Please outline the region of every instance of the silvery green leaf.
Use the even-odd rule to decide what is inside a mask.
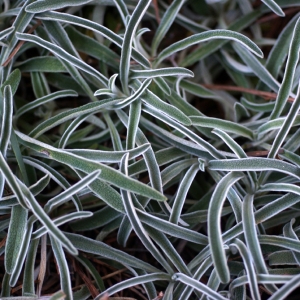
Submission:
[[[201,126],[205,127],[212,128],[220,129],[226,132],[230,132],[239,135],[252,139],[254,138],[254,134],[252,130],[244,126],[237,123],[225,120],[218,119],[216,118],[197,116],[190,116],[193,125],[197,126]]]
[[[31,186],[29,188],[33,195],[36,195],[41,193],[41,191],[43,191],[48,184],[50,180],[50,176],[46,175],[43,177],[34,184]],[[11,196],[2,197],[0,200],[0,207],[5,206],[13,206],[18,204],[19,203],[15,195],[11,195]]]
[[[156,281],[157,280],[170,281],[171,279],[169,274],[163,273],[159,272],[161,273],[156,273],[144,275],[128,279],[116,284],[108,289],[106,290],[95,298],[95,300],[101,300],[104,295],[109,294],[107,295],[112,295],[122,290],[133,286],[136,285],[148,282]]]
[[[126,5],[124,1],[122,0],[114,0],[114,2],[122,18],[122,20],[125,26],[127,25],[127,23],[126,19],[129,15],[129,13]]]
[[[141,113],[141,108],[142,104],[140,100],[136,100],[136,101],[130,104],[129,114],[127,131],[126,142],[126,149],[132,149],[135,147],[136,141],[136,136],[137,132],[139,129],[139,125]]]
[[[63,123],[68,120],[76,118],[76,117],[91,113],[95,113],[104,110],[109,107],[119,102],[121,100],[119,99],[118,99],[111,98],[100,101],[86,104],[82,106],[66,111],[64,111],[48,119],[38,125],[30,134],[31,136],[36,137],[40,136],[43,133],[58,125]]]
[[[129,96],[124,99],[122,99],[117,105],[113,106],[118,109],[125,107],[135,101],[139,99],[147,89],[150,84],[152,80],[150,77],[148,80],[147,78],[133,94]]]
[[[5,87],[8,85],[10,85],[11,89],[12,96],[13,95],[15,94],[20,82],[21,78],[21,73],[19,69],[14,69],[16,70],[12,71],[8,77],[4,82],[1,87],[1,91],[4,92]]]
[[[163,266],[166,271],[170,272],[172,269],[168,262],[165,259],[158,250],[156,246],[150,238],[147,232],[144,228],[141,222],[138,217],[136,210],[133,203],[131,195],[129,191],[121,190],[121,194],[123,199],[124,206],[127,216],[129,219],[133,229],[143,244],[146,248],[159,263]],[[128,154],[125,154],[121,161],[121,172],[128,176]]]
[[[275,104],[272,102],[268,103],[263,103],[252,102],[248,100],[243,97],[241,99],[241,103],[247,108],[250,110],[260,112],[271,112],[273,109]]]
[[[91,115],[88,114],[83,115],[79,116],[72,121],[72,122],[64,132],[60,139],[58,144],[58,148],[60,148],[64,149],[68,143],[69,140],[72,134],[76,129],[81,124]]]
[[[59,59],[55,57],[49,56],[43,56],[39,57],[31,58],[25,61],[18,64],[17,65],[20,71],[25,72],[53,72],[57,73],[66,71],[66,69]]]
[[[290,42],[292,37],[295,25],[299,17],[299,14],[296,14],[287,25],[283,29],[276,40],[276,42],[268,56],[265,66],[268,71],[275,77],[273,78],[277,78],[280,71],[284,63],[289,51]],[[261,82],[257,87],[258,90],[261,90],[262,86]]]
[[[38,141],[18,132],[17,134],[21,140],[23,144],[38,152],[43,153],[48,157],[62,163],[68,164],[74,168],[84,172],[88,173],[92,172],[96,170],[101,170],[100,178],[105,181],[124,189],[132,191],[142,195],[148,197],[155,199],[159,201],[165,201],[166,197],[159,192],[148,186],[138,181],[128,177],[124,175],[110,167],[97,162],[92,161],[81,157],[76,155],[53,147],[44,143]]]
[[[137,157],[141,155],[146,151],[147,151],[151,144],[147,143],[132,149],[124,151],[108,151],[96,150],[74,149],[66,149],[66,151],[82,157],[85,158],[95,161],[111,163],[112,162],[119,162],[124,155],[128,152],[129,154],[129,159],[132,159]]]
[[[13,26],[8,28],[7,28],[1,31],[0,32],[0,40],[1,40],[11,33],[15,28]]]
[[[141,117],[141,121],[143,125],[144,126],[149,130],[157,134],[162,134],[163,139],[167,141],[171,144],[185,152],[199,157],[205,159],[211,159],[214,157],[209,153],[202,147],[198,144],[192,141],[192,142],[179,137],[165,130],[149,121],[145,118]]]
[[[148,150],[143,153],[144,160],[146,164],[148,173],[149,173],[150,182],[153,188],[157,190],[162,192],[162,185],[160,172],[158,164],[153,150],[151,146]],[[141,131],[138,127],[136,132],[137,134],[135,138],[137,145],[141,145],[147,143],[149,143],[146,137],[142,131]],[[118,110],[117,113],[119,117],[125,126],[128,128],[129,124],[128,116],[121,110]]]
[[[122,45],[121,57],[120,62],[120,80],[125,94],[128,94],[129,92],[128,82],[129,78],[130,62],[132,49],[132,45],[135,35],[138,26],[147,9],[150,4],[151,0],[140,0],[137,4],[127,24]]]
[[[20,248],[18,256],[15,262],[15,266],[10,279],[10,284],[11,286],[15,286],[22,270],[22,267],[26,258],[30,243],[31,239],[33,226],[36,219],[33,215],[27,220],[26,225],[24,223],[25,231],[21,230],[24,234],[24,238]],[[21,222],[20,221],[19,219],[17,223]],[[16,249],[14,249],[15,253]],[[17,246],[16,244],[13,245]]]
[[[19,203],[24,209],[28,209],[29,207],[28,200],[24,194],[17,181],[17,179],[8,165],[6,160],[0,150],[0,163],[1,171],[6,181],[15,195]]]
[[[155,63],[157,65],[164,59],[169,56],[190,46],[197,44],[201,42],[207,41],[215,39],[219,39],[232,40],[242,44],[244,47],[258,56],[263,58],[263,54],[257,45],[253,43],[250,39],[240,33],[228,30],[224,30],[218,29],[220,30],[209,30],[209,31],[193,35],[178,42],[174,43],[170,46],[161,51],[157,57]]]
[[[4,93],[2,115],[2,120],[0,132],[0,152],[1,150],[3,156],[6,157],[7,148],[9,144],[12,128],[13,105],[13,97],[11,87],[10,85],[6,85],[4,89]]]
[[[291,128],[296,120],[300,106],[300,85],[298,89],[297,95],[284,121],[282,126],[279,130],[272,144],[268,157],[273,158],[275,157],[279,150],[279,149],[287,136]],[[300,35],[299,37],[299,43],[300,41]],[[300,25],[300,22],[300,18],[299,20]],[[299,30],[300,28],[299,24],[299,26]]]
[[[69,182],[65,179],[65,177],[61,175],[58,171],[54,169],[50,166],[44,162],[39,159],[37,159],[30,157],[25,157],[24,159],[24,163],[35,168],[48,175],[52,180],[58,184],[61,188],[66,189],[71,186]],[[71,199],[72,199],[75,206],[77,210],[81,211],[82,209],[81,201],[77,195],[73,195]],[[35,190],[32,190],[32,194],[33,192]]]
[[[229,282],[230,278],[230,274],[228,269],[222,237],[220,225],[221,211],[223,204],[226,198],[228,192],[231,186],[236,182],[243,177],[240,173],[235,172],[231,172],[221,179],[221,180],[217,185],[212,196],[209,207],[208,214],[208,235],[210,248],[214,266],[221,281],[221,282],[225,283]]]
[[[194,231],[180,226],[159,218],[137,209],[137,213],[141,221],[146,224],[158,230],[170,235],[196,243],[203,245],[207,245],[208,241],[207,237],[206,236]]]
[[[106,77],[100,73],[95,69],[83,61],[74,56],[70,54],[60,47],[41,38],[37,36],[35,36],[28,34],[17,33],[17,38],[21,40],[32,42],[42,47],[47,49],[53,53],[57,56],[73,65],[82,70],[94,76],[105,86],[106,86],[108,82]]]
[[[157,49],[160,43],[165,36],[167,32],[176,18],[178,17],[178,13],[185,1],[183,0],[174,0],[168,7],[161,20],[159,25],[155,32],[155,34],[152,41],[151,50],[151,54],[154,58],[155,57],[157,52]]]
[[[66,0],[62,1],[58,0],[53,0],[50,2],[46,0],[40,0],[38,1],[33,3],[26,6],[25,10],[30,13],[39,13],[44,12],[50,10],[55,10],[63,8],[69,6],[77,6],[85,4],[90,2],[93,0]]]
[[[260,245],[256,228],[254,213],[253,204],[254,196],[249,194],[245,196],[243,203],[243,211],[242,209],[243,217],[243,221],[242,219],[245,240],[253,261],[254,266],[259,274],[268,274],[268,272]],[[273,292],[277,290],[277,288],[269,285],[266,287]]]
[[[296,275],[298,276],[295,276],[281,287],[269,298],[271,300],[282,299],[286,298],[289,294],[299,286],[299,283],[300,275]]]
[[[220,158],[224,156],[213,146],[200,137],[190,130],[175,120],[171,119],[167,114],[162,113],[155,107],[149,105],[144,107],[143,111],[144,111],[152,115],[153,117],[158,118],[167,124],[168,124],[183,134],[184,134],[194,142],[197,144],[204,150],[214,157]]]
[[[120,263],[144,270],[147,272],[151,273],[155,272],[159,272],[159,270],[153,266],[139,259],[124,252],[107,245],[105,243],[88,238],[81,235],[69,233],[65,233],[66,235],[76,248],[81,251],[98,255],[106,258],[111,259]]]
[[[177,281],[183,282],[183,283],[196,289],[202,293],[213,299],[218,300],[225,300],[226,298],[222,296],[218,293],[215,291],[211,289],[201,282],[190,277],[184,274],[180,273],[176,273],[172,276],[172,280]]]
[[[26,197],[29,204],[31,210],[35,216],[47,229],[49,234],[53,235],[53,237],[59,241],[70,253],[75,255],[78,253],[76,249],[59,229],[45,212],[35,198],[30,191],[22,182],[18,180],[18,182],[22,191]]]
[[[208,44],[203,45],[186,56],[182,61],[180,65],[182,66],[186,66],[191,65],[198,61],[207,57],[216,51],[221,48],[227,43],[228,43],[228,40],[212,40],[207,43]],[[263,14],[260,10],[256,10],[252,12],[242,16],[228,26],[227,30],[237,31],[241,31],[249,26],[254,23],[256,19]],[[201,28],[200,31],[205,31]],[[198,34],[199,30],[196,31]],[[207,28],[204,29],[208,30]]]
[[[55,206],[60,205],[69,200],[69,198],[78,192],[91,183],[99,176],[101,172],[100,170],[96,170],[85,177],[61,193],[54,197],[50,199],[44,207],[45,212],[49,214],[50,212]]]
[[[12,207],[12,212],[10,222],[7,239],[5,247],[5,269],[8,274],[10,274],[13,272],[21,254],[20,251],[24,242],[24,236],[26,231],[26,227],[28,212],[28,210],[19,205]]]
[[[247,158],[243,159],[216,160],[212,160],[208,162],[208,168],[213,170],[226,171],[272,171],[270,170],[281,172],[292,176],[300,179],[300,168],[293,165],[276,159],[260,158]]]
[[[247,247],[246,246],[241,240],[237,239],[236,238],[230,246],[231,247],[236,247],[241,255],[242,256],[246,271],[249,282],[249,285],[251,293],[253,299],[261,299],[260,295],[257,282],[257,277],[252,260],[251,255],[248,251]]]
[[[279,16],[284,17],[285,15],[285,14],[279,5],[273,0],[261,0],[264,4],[268,6],[271,10]]]
[[[185,68],[177,67],[172,67],[170,68],[153,69],[145,70],[132,70],[130,76],[132,79],[137,78],[151,78],[167,76],[176,76],[187,77],[185,76],[193,77],[194,75],[195,74],[191,71]]]
[[[151,227],[146,225],[144,225],[147,231],[150,236],[155,242],[164,252],[168,258],[169,260],[175,267],[178,271],[188,275],[192,276],[191,272],[190,271],[187,267],[179,253],[177,252],[172,244],[166,236],[166,235],[159,231],[157,231]]]
[[[63,291],[65,295],[65,299],[71,300],[73,298],[72,295],[72,287],[70,275],[70,271],[68,265],[62,246],[54,237],[50,235],[51,246],[52,246],[53,251],[57,264],[60,276],[60,282],[61,288]]]
[[[148,104],[146,107],[152,106],[152,109],[160,111],[165,114],[171,118],[184,125],[188,126],[192,124],[189,118],[184,113],[174,106],[167,103],[163,101],[153,93],[149,90],[146,95],[142,97],[142,100],[147,104]]]
[[[79,95],[74,91],[72,90],[66,90],[64,91],[58,91],[42,97],[26,104],[19,109],[17,111],[15,115],[14,114],[14,118],[20,117],[23,114],[27,112],[32,109],[36,108],[39,106],[54,100],[57,99],[65,97],[75,97]]]
[[[193,164],[185,174],[179,186],[178,187],[177,193],[173,204],[171,214],[169,220],[172,224],[173,223],[177,224],[180,216],[181,215],[183,206],[185,202],[188,191],[196,175],[199,170],[199,168],[198,164]]]
[[[276,92],[280,89],[280,85],[278,82],[263,65],[258,59],[243,47],[240,45],[236,43],[237,44],[233,44],[233,47],[240,57],[252,70],[257,77],[269,87],[272,91]]]
[[[74,16],[69,14],[54,12],[47,12],[38,15],[39,19],[44,19],[52,21],[56,20],[57,21],[73,24],[82,27],[95,31],[103,35],[121,48],[122,47],[123,39],[118,35],[113,32],[106,27],[96,23],[80,17]],[[133,47],[132,52],[132,57],[136,60],[142,65],[147,68],[150,66],[149,61],[135,49]]]

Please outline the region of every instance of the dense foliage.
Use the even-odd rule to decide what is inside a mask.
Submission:
[[[29,300],[44,296],[54,299],[107,299],[111,295],[120,299],[233,299],[290,299],[300,284],[300,171],[299,62],[300,39],[299,0],[172,0],[14,0],[0,0],[0,87],[0,270],[1,296],[10,298],[22,296]]]

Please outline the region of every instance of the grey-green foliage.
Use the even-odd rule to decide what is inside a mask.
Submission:
[[[161,1],[141,0],[92,0],[18,1],[2,0],[0,4],[0,218],[0,262],[1,298],[10,299],[20,295],[24,299],[33,299],[51,293],[51,299],[103,299],[120,291],[132,298],[131,286],[140,285],[146,298],[153,299],[163,290],[163,299],[285,299],[299,285],[300,241],[300,189],[299,116],[300,94],[299,83],[300,14],[285,17],[286,8],[300,6],[300,1],[264,0],[257,6],[251,0]],[[278,26],[278,35],[271,37],[262,17],[272,12],[276,20],[287,17],[285,28]],[[145,256],[119,249],[117,243],[127,246],[142,244]],[[55,289],[44,290],[47,280],[57,271]],[[125,273],[111,281],[106,281],[105,272]],[[271,97],[271,103],[262,98],[260,92]],[[104,271],[99,262],[110,266]],[[215,85],[223,85],[223,91],[218,91]],[[100,9],[105,18],[98,18]],[[22,286],[22,290],[12,288]]]

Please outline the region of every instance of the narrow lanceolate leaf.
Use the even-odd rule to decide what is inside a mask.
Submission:
[[[212,160],[208,162],[208,166],[211,170],[236,171],[272,171],[270,170],[281,172],[300,179],[300,168],[293,165],[289,163],[275,159],[261,158],[247,158],[243,159],[216,160]]]
[[[185,202],[188,191],[194,179],[194,178],[199,170],[199,165],[197,164],[193,164],[186,173],[179,186],[177,192],[172,209],[172,211],[169,220],[173,223],[177,224],[179,220],[182,210],[183,206]]]
[[[268,299],[271,300],[283,299],[287,299],[288,295],[298,287],[300,283],[300,275],[298,275],[296,276],[286,283]]]
[[[189,77],[193,77],[194,73],[191,71],[185,68],[177,67],[173,67],[169,68],[154,69],[146,70],[132,70],[130,76],[132,79],[137,78],[151,78],[167,76],[179,76],[184,77],[188,76]]]
[[[190,118],[194,126],[209,127],[207,128],[219,129],[224,131],[233,133],[246,137],[250,139],[253,139],[254,135],[252,130],[244,126],[230,121],[218,119],[216,118],[197,116],[190,116]]]
[[[231,172],[221,179],[221,180],[217,185],[211,198],[209,207],[208,212],[208,235],[210,248],[213,261],[216,270],[221,282],[228,283],[230,279],[230,275],[229,270],[227,264],[226,258],[220,225],[221,214],[224,201],[226,200],[227,194],[231,186],[237,181],[243,177],[242,173]]]
[[[299,84],[297,95],[295,100],[292,105],[288,114],[286,117],[282,126],[279,130],[272,144],[270,151],[268,155],[269,158],[274,158],[278,152],[282,144],[286,138],[298,115],[298,113],[300,106],[300,86]],[[299,36],[299,44],[300,42],[300,34]],[[297,50],[300,51],[300,48]],[[300,31],[300,27],[299,25],[299,29]]]
[[[168,7],[168,8],[163,16],[161,21],[158,27],[155,32],[155,34],[152,41],[151,49],[151,53],[152,57],[155,57],[157,53],[157,49],[160,43],[165,36],[170,27],[177,16],[180,9],[184,3],[186,1],[182,0],[174,0]]]
[[[8,77],[2,85],[1,90],[3,92],[4,92],[4,88],[8,85],[12,86],[11,87],[11,91],[12,95],[14,95],[19,85],[21,78],[21,73],[19,69],[16,69],[10,73]]]
[[[4,157],[0,151],[0,168],[7,183],[15,195],[19,203],[23,208],[27,209],[29,208],[27,200],[18,183],[12,171],[7,163],[6,159]]]
[[[219,300],[225,300],[228,298],[223,297],[223,296],[199,281],[200,280],[196,280],[184,274],[180,273],[176,273],[172,276],[172,280],[181,282],[199,291],[204,294],[208,297],[212,299]]]
[[[282,17],[286,16],[285,15],[285,14],[279,5],[273,0],[260,0],[266,5],[276,14]]]
[[[275,119],[279,117],[284,107],[292,89],[293,82],[297,65],[299,60],[300,42],[300,17],[295,26],[293,34],[290,45],[289,51],[288,58],[285,69],[284,77],[277,96],[274,109],[269,119]]]
[[[186,136],[192,140],[197,144],[204,150],[206,151],[214,157],[217,158],[223,158],[223,155],[214,147],[209,143],[187,128],[174,120],[172,120],[169,116],[165,114],[160,112],[157,108],[151,107],[150,105],[143,108],[144,111],[161,120],[165,123],[171,126],[175,129],[182,133]]]
[[[255,75],[263,82],[268,86],[268,88],[276,92],[279,90],[280,86],[279,82],[275,79],[260,61],[248,51],[245,48],[238,44],[234,44],[233,47],[240,57],[252,70]]]
[[[124,175],[118,171],[110,167],[94,161],[83,158],[74,154],[69,153],[66,151],[58,149],[46,144],[31,138],[19,132],[16,134],[20,137],[20,142],[26,146],[38,152],[45,154],[49,159],[53,159],[64,164],[66,164],[74,168],[82,171],[86,173],[90,173],[96,170],[101,170],[100,180],[101,179],[116,186],[123,189],[128,190],[159,201],[165,201],[167,198],[157,191],[150,187],[138,181]]]
[[[259,191],[263,192],[268,191],[273,191],[284,192],[293,193],[299,195],[300,195],[300,187],[294,184],[284,183],[279,183],[281,184],[275,183],[269,183],[261,186],[259,190]]]
[[[142,104],[140,100],[133,102],[130,106],[129,114],[127,131],[126,142],[126,149],[132,149],[135,147],[136,141],[136,136],[137,132],[139,129],[139,125],[141,113],[141,108]]]
[[[146,79],[134,93],[128,97],[122,100],[116,105],[114,106],[117,110],[118,109],[125,107],[135,101],[139,99],[147,89],[150,84],[152,80],[151,78],[147,79]],[[96,93],[95,94],[96,96]]]
[[[94,76],[105,86],[107,86],[108,82],[107,78],[95,69],[83,61],[72,55],[60,47],[41,38],[40,37],[29,34],[17,33],[17,36],[20,40],[32,42],[42,47],[47,49],[57,56],[71,64],[93,76]]]
[[[48,175],[46,175],[43,177],[34,184],[31,186],[29,188],[33,195],[36,195],[41,193],[46,187],[49,184],[50,178]],[[0,207],[7,206],[13,206],[18,204],[18,201],[15,195],[11,195],[9,196],[8,196],[0,198]]]
[[[127,25],[122,45],[120,65],[120,78],[124,92],[127,94],[129,93],[128,83],[130,64],[131,55],[132,49],[132,45],[135,35],[137,27],[139,24],[147,9],[151,2],[151,0],[140,0],[137,5],[133,12]]]
[[[132,199],[130,192],[121,190],[121,194],[124,202],[124,206],[127,216],[129,219],[133,229],[140,240],[146,248],[155,258],[169,273],[172,272],[172,268],[159,251],[156,246],[150,238],[144,227],[139,219],[135,208]],[[125,154],[121,161],[121,171],[126,175],[128,175],[128,154]]]
[[[113,105],[118,103],[121,99],[117,99],[109,98],[111,99],[107,99],[97,102],[89,103],[79,107],[65,111],[62,112],[46,120],[38,125],[35,129],[30,132],[31,137],[37,137],[45,132],[58,125],[63,123],[68,120],[76,118],[76,117],[91,113],[95,113],[103,110]]]
[[[133,286],[149,282],[151,282],[159,280],[166,281],[170,281],[172,277],[168,274],[164,273],[159,272],[161,273],[156,273],[144,275],[128,279],[116,284],[105,291],[96,297],[95,300],[99,300],[106,299],[101,297],[105,296],[106,294],[111,295],[112,295],[124,289],[129,288]]]
[[[89,174],[78,182],[70,187],[70,188],[59,194],[48,201],[44,208],[44,210],[48,213],[52,210],[54,206],[63,204],[66,201],[74,194],[82,190],[97,178],[101,172],[100,169]]]
[[[12,273],[18,260],[24,239],[24,235],[26,230],[26,225],[27,221],[28,211],[19,205],[12,207],[12,212],[10,222],[6,244],[5,249],[5,269],[8,274]]]
[[[247,246],[252,256],[254,264],[258,273],[263,274],[268,274],[267,268],[264,259],[259,242],[257,234],[256,226],[255,221],[253,205],[254,196],[248,194],[244,199],[243,203],[243,207],[242,211],[243,217],[242,223],[243,223],[244,234]]]
[[[172,236],[199,244],[203,245],[207,245],[208,244],[208,240],[206,236],[197,232],[180,226],[151,215],[148,213],[141,211],[137,208],[137,213],[140,220],[144,223],[152,227],[157,230],[165,233]]]
[[[24,240],[23,240],[21,248],[19,250],[19,254],[15,262],[15,267],[11,275],[10,282],[10,286],[15,286],[22,270],[22,267],[27,256],[28,251],[31,239],[31,236],[34,223],[37,219],[33,216],[31,216],[27,221],[26,219],[26,224],[24,224],[25,229],[26,229],[24,233]]]
[[[30,59],[18,63],[18,68],[23,72],[52,72],[57,73],[66,72],[66,69],[63,64],[57,57],[49,56],[39,56],[41,57],[28,58]]]
[[[215,39],[219,39],[232,40],[240,43],[249,50],[258,56],[263,58],[263,54],[259,47],[248,38],[240,33],[228,30],[211,30],[209,31],[193,35],[178,42],[177,42],[166,48],[159,54],[155,62],[155,65],[158,65],[161,61],[175,53],[184,49],[190,46],[197,44],[201,42],[207,41]]]
[[[0,40],[1,40],[7,36],[9,34],[15,29],[14,27],[10,27],[6,29],[1,31],[0,34]]]
[[[52,21],[56,21],[73,24],[80,27],[83,27],[101,34],[114,43],[120,47],[122,47],[123,39],[118,35],[104,26],[83,18],[68,14],[55,12],[46,12],[38,15],[39,18],[48,20]],[[132,52],[132,57],[142,65],[147,68],[149,68],[150,64],[148,60],[136,50],[133,47]]]
[[[25,10],[30,13],[39,13],[44,12],[50,10],[55,10],[70,6],[77,6],[85,4],[92,1],[93,0],[63,0],[65,1],[57,0],[51,0],[50,2],[46,0],[42,0],[35,2],[27,6]]]
[[[66,296],[65,299],[67,300],[71,300],[73,299],[72,292],[72,285],[70,276],[70,272],[66,258],[61,244],[54,238],[50,234],[50,239],[52,248],[57,264],[59,270],[60,278],[60,282],[62,291],[64,292]]]
[[[70,97],[75,97],[79,95],[74,91],[72,90],[65,90],[63,91],[58,91],[45,96],[28,103],[29,104],[26,104],[19,109],[17,111],[14,117],[18,117],[32,109],[36,108],[39,106],[59,98]]]
[[[79,212],[73,212],[58,218],[54,220],[54,224],[58,226],[59,226],[63,224],[71,222],[75,220],[91,217],[93,214],[94,213],[83,211]],[[47,229],[45,226],[42,226],[32,234],[32,239],[36,239],[41,237],[45,234],[46,234],[48,230]]]
[[[160,112],[165,114],[169,117],[184,125],[188,126],[192,124],[190,120],[184,113],[174,106],[167,103],[161,100],[160,98],[150,91],[148,91],[146,95],[142,98],[142,100],[154,109],[160,111]]]
[[[10,139],[12,128],[13,103],[13,99],[11,87],[10,85],[6,85],[4,89],[4,97],[3,104],[2,117],[2,121],[0,133],[0,151],[5,158],[7,149]]]
[[[118,9],[119,12],[122,18],[123,23],[126,27],[127,23],[127,19],[129,15],[129,13],[126,5],[124,1],[122,0],[114,0],[114,3]]]
[[[229,246],[233,246],[237,248],[243,259],[244,264],[247,274],[247,276],[251,293],[253,299],[260,299],[260,293],[258,287],[257,281],[257,277],[255,271],[251,257],[251,253],[250,253],[245,245],[241,240],[237,239],[235,239],[233,243]]]
[[[60,242],[71,254],[76,255],[78,254],[77,250],[66,237],[58,228],[50,218],[45,212],[35,198],[30,191],[22,182],[18,180],[18,182],[23,192],[27,199],[31,209],[36,218],[47,228],[49,234],[50,234]]]
[[[65,233],[66,235],[77,249],[84,252],[89,253],[95,254],[106,258],[111,259],[120,263],[126,265],[141,269],[151,273],[155,272],[159,272],[159,270],[153,266],[139,259],[124,252],[107,245],[105,243],[88,238],[81,235],[73,234],[69,233]]]
[[[66,149],[66,151],[90,160],[101,162],[111,163],[120,162],[120,161],[124,155],[128,152],[129,154],[129,159],[132,159],[137,157],[141,155],[146,151],[149,149],[150,145],[151,144],[147,143],[135,148],[124,151],[109,151],[95,150],[73,149]]]

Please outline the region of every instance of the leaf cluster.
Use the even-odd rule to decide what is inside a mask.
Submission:
[[[300,97],[299,80],[300,20],[298,12],[300,1],[272,0],[253,1],[247,0],[152,1],[148,0],[15,0],[1,0],[0,8],[0,253],[3,263],[0,267],[1,299],[12,299],[18,296],[31,300],[48,295],[50,299],[106,299],[110,296],[122,295],[142,299],[284,299],[296,291],[300,283],[300,187],[299,119]],[[286,21],[272,32],[269,19]]]

